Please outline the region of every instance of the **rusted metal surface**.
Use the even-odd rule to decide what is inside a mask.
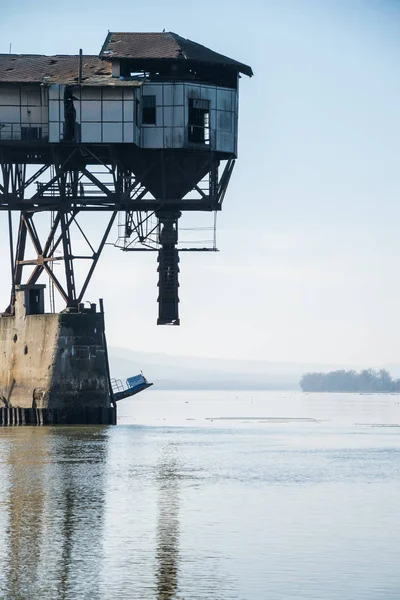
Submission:
[[[185,60],[211,63],[235,68],[239,72],[250,76],[254,75],[251,67],[214,51],[202,45],[182,37],[173,32],[143,33],[110,32],[107,37],[100,53],[101,57],[105,59],[113,58],[130,59],[162,59]]]
[[[48,78],[49,83],[62,83],[78,81],[79,63],[79,55],[57,55],[53,56],[18,54],[0,54],[0,81],[14,83],[40,83],[44,81]],[[95,76],[111,76],[111,66],[108,62],[102,61],[96,56],[83,55],[82,60],[82,80]]]
[[[80,70],[79,55],[53,55],[55,56],[16,54],[0,54],[0,83],[20,83],[53,83],[78,84]],[[112,67],[111,62],[100,60],[98,56],[82,55],[82,71],[81,84],[86,85],[107,85],[116,86],[137,85],[141,83],[132,81],[128,82],[112,77]]]

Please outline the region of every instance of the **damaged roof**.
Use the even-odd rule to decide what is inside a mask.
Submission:
[[[213,51],[197,43],[191,41],[171,32],[153,33],[121,33],[109,32],[99,55],[82,55],[82,84],[91,85],[127,85],[128,82],[112,76],[112,59],[163,60],[185,60],[224,66],[249,76],[254,75],[251,67]],[[0,83],[58,83],[71,84],[78,83],[79,55],[58,55],[50,56],[30,54],[0,54]],[[130,80],[129,85],[136,84]]]
[[[112,58],[146,60],[150,59],[187,60],[215,64],[232,68],[239,72],[249,76],[254,75],[251,67],[216,52],[202,45],[182,37],[173,32],[147,33],[109,32],[99,55],[103,60]]]
[[[78,83],[79,55],[60,55],[50,56],[26,54],[0,54],[0,82],[17,83]],[[82,55],[82,83],[109,83],[114,85],[116,81],[111,77],[111,63],[101,60],[98,56],[88,55]]]

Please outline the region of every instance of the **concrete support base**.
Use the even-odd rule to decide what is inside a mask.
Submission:
[[[15,316],[0,316],[0,425],[109,425],[116,425],[116,409],[110,396],[109,379],[103,315],[95,311],[95,304],[90,308],[56,314],[28,314],[23,286],[17,293]]]

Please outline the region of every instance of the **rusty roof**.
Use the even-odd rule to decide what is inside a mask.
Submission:
[[[106,59],[118,58],[145,60],[152,59],[187,60],[206,63],[211,63],[233,68],[237,71],[250,76],[254,75],[251,67],[235,60],[215,52],[205,46],[184,38],[172,32],[150,33],[141,32],[137,33],[119,32],[109,32],[101,50],[100,57]]]
[[[76,83],[78,79],[79,55],[59,55],[51,56],[24,54],[0,54],[0,82],[17,83]],[[83,55],[82,60],[82,84],[101,82],[115,84],[116,82],[111,76],[111,64],[105,61],[100,60],[98,56],[87,55]]]

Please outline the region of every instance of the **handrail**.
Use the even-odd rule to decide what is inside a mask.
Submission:
[[[0,141],[16,141],[39,140],[48,139],[48,132],[49,128],[47,123],[41,123],[21,122],[17,123],[13,122],[6,122],[0,121]]]

